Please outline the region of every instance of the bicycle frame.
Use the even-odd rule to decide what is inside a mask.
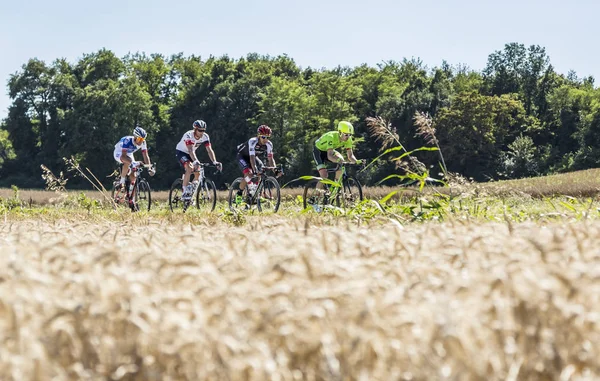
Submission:
[[[194,189],[191,196],[191,203],[193,203],[196,198],[198,192],[200,187],[202,186],[204,181],[205,181],[205,172],[204,167],[208,166],[210,164],[205,163],[201,163],[197,171],[192,172],[194,176],[193,182],[190,177],[190,184],[194,184],[195,181],[197,180],[196,184],[195,184]],[[185,172],[182,176],[182,182],[185,176]],[[196,178],[196,172],[199,174]]]
[[[135,185],[131,191],[129,190],[131,181],[128,175],[126,178],[125,183],[123,189],[117,193],[113,199],[114,202],[116,202],[115,199],[122,190],[126,201],[135,200],[136,195],[139,194],[139,188],[142,181],[147,183],[146,179],[142,177],[143,169],[149,169],[154,168],[154,164],[150,165],[141,165],[137,166],[134,170]]]
[[[336,173],[341,168],[342,173],[338,180],[331,180],[328,178],[323,180],[327,180],[327,183],[323,183],[323,186],[330,191],[329,199],[335,199],[343,187],[344,181],[347,181],[348,175],[346,169],[347,163],[343,163],[341,164],[337,164],[336,167],[327,169],[328,174],[331,173]],[[328,184],[330,180],[333,184]],[[333,189],[330,188],[333,187]]]
[[[260,174],[255,176],[259,179],[256,190],[253,195],[249,197],[249,199],[252,203],[256,203],[264,187],[264,182],[265,180],[268,176],[265,170],[271,170],[282,169],[279,167],[264,167],[261,169],[263,169]],[[248,185],[246,185],[246,189],[248,189]]]

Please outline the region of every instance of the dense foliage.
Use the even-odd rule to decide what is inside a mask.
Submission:
[[[226,166],[216,182],[222,187],[238,175],[234,147],[254,134],[258,125],[264,123],[272,127],[277,161],[284,163],[288,179],[313,173],[312,146],[314,139],[343,119],[353,122],[358,136],[365,138],[356,147],[357,158],[374,158],[379,154],[380,144],[367,133],[366,117],[380,116],[390,121],[407,150],[426,144],[416,133],[413,118],[416,110],[430,114],[449,170],[479,180],[519,177],[595,167],[600,158],[600,90],[594,87],[593,77],[579,79],[573,71],[565,75],[556,73],[543,47],[512,43],[490,55],[485,70],[478,72],[462,66],[454,67],[444,62],[440,67],[428,68],[419,60],[390,61],[378,65],[327,69],[301,68],[288,56],[269,57],[252,54],[240,59],[175,55],[171,56],[135,54],[120,58],[105,49],[85,55],[75,64],[60,58],[50,64],[31,58],[7,83],[12,102],[8,115],[0,124],[0,185],[27,187],[43,186],[40,163],[57,172],[65,168],[63,157],[75,157],[102,180],[114,170],[116,164],[112,158],[114,144],[138,123],[149,131],[150,158],[159,166],[153,185],[164,190],[180,172],[175,156],[175,145],[195,119],[205,119],[217,158]],[[366,182],[371,183],[384,177],[394,168],[392,162],[380,161],[367,176]],[[425,153],[421,160],[437,168],[438,155]],[[200,158],[207,158],[204,149],[199,148]]]

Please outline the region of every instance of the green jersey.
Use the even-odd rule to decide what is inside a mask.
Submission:
[[[315,143],[315,146],[321,151],[326,151],[329,149],[336,149],[342,147],[347,149],[351,149],[353,145],[352,137],[349,137],[347,141],[344,142],[340,140],[340,136],[339,132],[335,131],[330,131],[321,136]]]

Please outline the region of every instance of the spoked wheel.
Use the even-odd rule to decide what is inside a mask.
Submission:
[[[182,198],[183,191],[182,188],[182,179],[180,178],[175,180],[171,186],[169,193],[169,206],[171,211],[174,212],[180,210],[184,212],[189,205],[189,201],[185,202]]]
[[[353,177],[349,176],[343,183],[343,186],[336,198],[336,206],[344,208],[352,208],[354,207],[363,200],[362,187],[359,181]]]
[[[207,178],[205,178],[202,184],[199,185],[199,188],[196,194],[196,205],[198,209],[203,208],[210,211],[214,211],[216,204],[217,193],[216,192],[216,187],[213,181]]]
[[[258,210],[262,212],[277,212],[280,205],[280,186],[278,182],[274,177],[270,176],[266,177],[261,186],[259,197],[257,202],[258,206]]]
[[[111,197],[114,203],[114,206],[119,207],[127,207],[128,203],[126,191],[128,187],[128,184],[124,184],[121,187],[118,180],[113,183],[113,186],[111,192]]]
[[[303,195],[303,209],[312,208],[314,211],[319,212],[323,211],[324,207],[329,204],[328,193],[324,184],[321,184],[318,189],[317,186],[319,184],[319,180],[311,180],[305,185]]]
[[[248,192],[248,187],[246,186],[241,196],[238,195],[238,189],[239,191],[242,178],[240,177],[234,180],[230,187],[229,192],[229,207],[231,211],[235,213],[245,211],[251,209],[251,201]]]
[[[151,207],[151,192],[149,184],[144,180],[140,180],[137,186],[137,190],[135,193],[133,202],[131,206],[132,211],[138,211],[143,210],[149,211]]]

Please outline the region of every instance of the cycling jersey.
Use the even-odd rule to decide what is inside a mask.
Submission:
[[[324,134],[315,142],[315,146],[321,151],[326,151],[329,149],[336,149],[342,147],[347,149],[351,149],[353,145],[353,141],[351,136],[344,142],[340,140],[340,136],[339,132],[335,131],[331,131]]]
[[[248,159],[251,155],[258,156],[266,154],[269,157],[273,157],[273,146],[271,141],[269,141],[264,145],[259,144],[259,137],[253,137],[247,141],[237,146],[238,155]]]
[[[196,139],[194,135],[194,130],[190,130],[183,134],[183,135],[176,147],[177,150],[183,152],[188,153],[188,147],[193,146],[194,153],[198,147],[203,144],[207,147],[211,146],[209,135],[205,131],[200,139]]]
[[[147,147],[145,139],[143,142],[140,146],[135,145],[134,142],[134,137],[132,136],[126,136],[122,138],[121,138],[119,142],[115,145],[115,152],[118,151],[120,152],[125,149],[126,150],[128,155],[132,154],[137,151],[137,150],[142,149],[142,151],[147,151]]]

